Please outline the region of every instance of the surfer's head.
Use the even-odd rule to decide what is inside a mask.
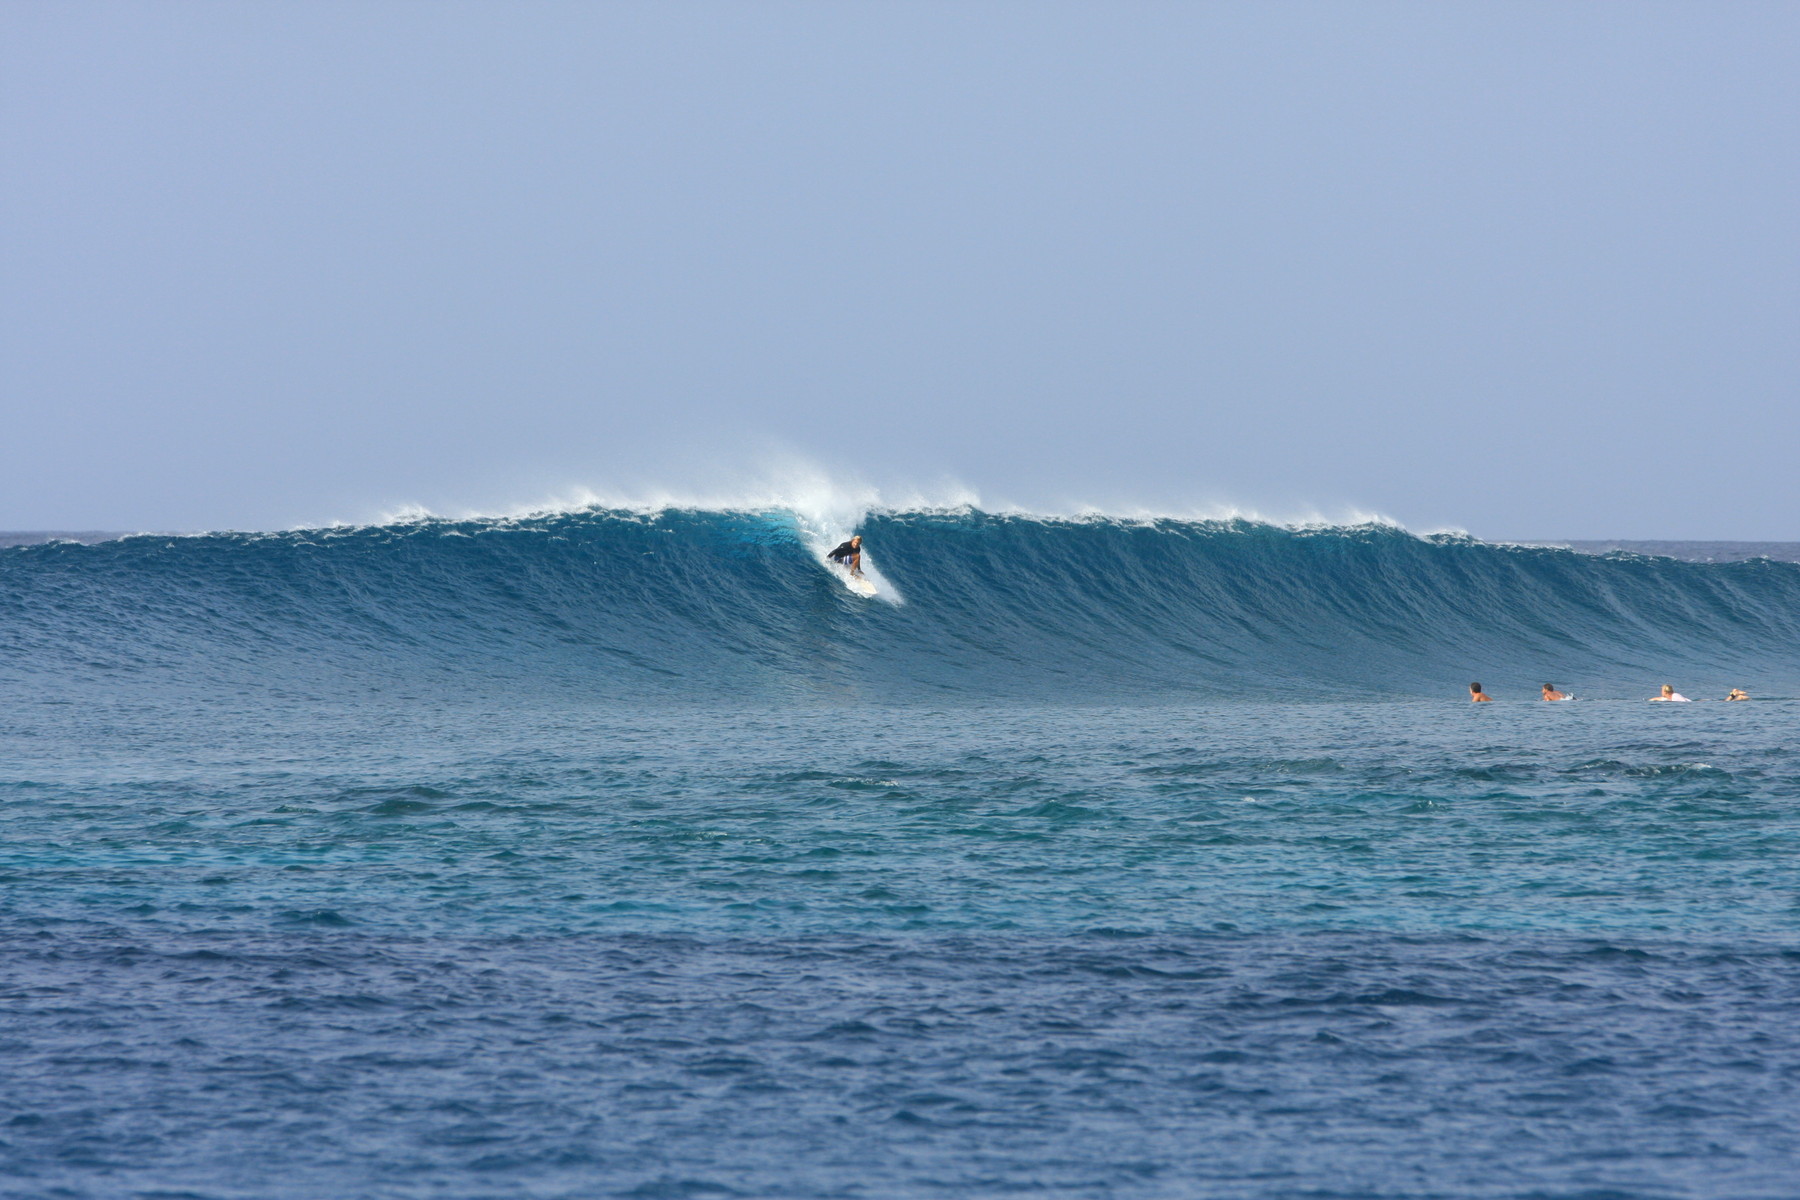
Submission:
[[[1661,689],[1661,694],[1665,697],[1673,696],[1674,690],[1672,685],[1664,684]]]
[[[1470,682],[1469,689],[1472,694],[1480,694],[1482,691],[1482,685],[1478,682]]]
[[[860,546],[862,539],[860,535],[853,535],[849,540],[849,544],[854,548],[860,548]]]

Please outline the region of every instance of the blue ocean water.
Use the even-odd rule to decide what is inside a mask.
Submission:
[[[1800,1197],[1800,566],[1506,547],[1377,527],[1291,529],[1243,522],[1058,521],[966,511],[869,514],[861,523],[885,596],[852,597],[817,561],[836,531],[791,513],[660,511],[0,548],[0,1195],[11,1197]],[[1664,681],[1697,698],[1748,687],[1753,703],[1645,704]],[[1538,704],[1542,681],[1579,699]],[[1463,700],[1476,677],[1499,703]]]

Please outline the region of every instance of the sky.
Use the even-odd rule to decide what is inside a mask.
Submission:
[[[1491,537],[1800,539],[1800,4],[901,2],[105,2],[0,1],[0,529],[282,528],[404,511],[503,511],[574,497],[727,497],[807,476],[894,503],[978,500],[985,507],[1388,519]]]

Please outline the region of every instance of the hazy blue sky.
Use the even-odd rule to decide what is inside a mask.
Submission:
[[[6,3],[0,22],[0,528],[266,527],[372,516],[410,502],[445,509],[501,507],[571,492],[709,491],[793,456],[897,494],[960,480],[990,504],[1376,510],[1418,527],[1461,526],[1479,534],[1800,539],[1800,4],[764,3]]]

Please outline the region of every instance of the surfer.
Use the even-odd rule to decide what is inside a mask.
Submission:
[[[1556,690],[1552,684],[1547,683],[1542,686],[1542,701],[1557,701],[1569,699],[1567,693]]]
[[[858,578],[862,577],[860,566],[862,537],[855,535],[830,552],[828,556],[833,563],[846,567],[851,575]]]
[[[1688,698],[1675,692],[1672,685],[1664,684],[1661,689],[1661,695],[1649,698],[1651,701],[1670,702],[1690,702]]]
[[[1749,694],[1744,690],[1737,688],[1732,688],[1725,698],[1728,701],[1746,701],[1750,699]]]
[[[1492,698],[1483,692],[1480,682],[1473,682],[1469,685],[1471,702],[1491,702]]]

